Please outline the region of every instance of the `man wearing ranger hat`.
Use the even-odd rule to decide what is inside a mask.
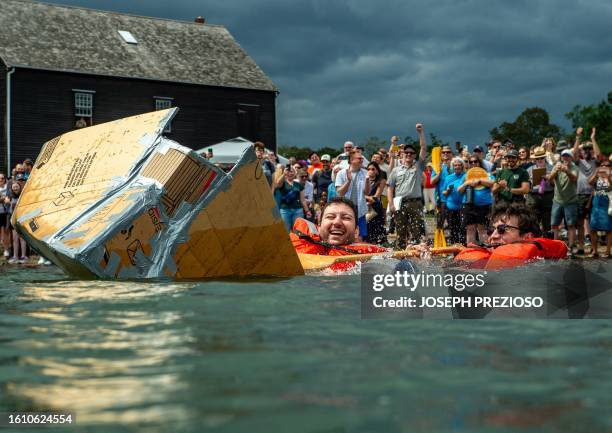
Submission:
[[[526,170],[518,166],[518,152],[511,148],[506,154],[508,168],[501,169],[496,171],[496,180],[493,186],[492,191],[496,198],[496,202],[504,201],[510,203],[520,201],[524,201],[524,195],[529,192],[529,176]]]

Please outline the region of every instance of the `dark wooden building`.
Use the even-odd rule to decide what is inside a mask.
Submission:
[[[237,136],[263,141],[268,148],[276,149],[276,125],[275,112],[277,88],[223,26],[161,19],[20,0],[0,0],[0,111],[5,124],[0,139],[0,172],[27,158],[35,158],[44,142],[62,133],[81,126],[102,123],[127,116],[175,106],[181,109],[166,134],[170,138],[195,149]]]

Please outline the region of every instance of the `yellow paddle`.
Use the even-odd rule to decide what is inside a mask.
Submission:
[[[432,150],[432,163],[433,167],[437,174],[440,174],[442,166],[441,162],[441,147],[434,147]],[[436,228],[434,234],[434,248],[443,248],[447,246],[443,228]],[[436,210],[439,212],[439,209]]]
[[[332,256],[298,253],[298,256],[304,270],[309,271],[324,269],[337,263],[350,262],[362,262],[367,261],[373,258],[394,258],[419,257],[421,252],[415,249],[409,249],[400,251],[391,251],[379,253],[361,254],[338,256]],[[434,255],[453,254],[457,253],[462,249],[459,247],[449,247],[445,248],[435,248],[429,251]]]

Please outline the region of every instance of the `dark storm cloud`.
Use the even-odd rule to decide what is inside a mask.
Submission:
[[[612,4],[606,0],[590,1],[504,1],[444,0],[436,2],[373,1],[284,1],[276,0],[211,2],[191,0],[122,2],[105,0],[65,0],[56,2],[136,14],[188,20],[203,14],[209,23],[224,24],[281,90],[278,102],[278,142],[300,145],[339,145],[347,138],[359,141],[373,135],[386,138],[395,133],[412,134],[416,121],[423,121],[428,129],[445,139],[473,144],[484,141],[490,128],[506,120],[513,120],[524,108],[538,105],[548,110],[554,122],[568,127],[563,115],[575,104],[596,102],[612,89],[611,34]]]

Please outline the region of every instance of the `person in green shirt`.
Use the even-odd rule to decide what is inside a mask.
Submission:
[[[577,166],[572,162],[573,158],[573,153],[571,149],[566,149],[561,152],[561,160],[554,167],[550,174],[549,181],[554,183],[555,188],[554,192],[551,216],[551,224],[555,239],[559,238],[559,228],[562,218],[564,219],[568,234],[568,241],[570,248],[573,246],[576,234],[577,210],[577,183],[579,171]]]
[[[497,170],[496,175],[496,180],[493,186],[492,191],[496,198],[496,202],[507,202],[507,203],[523,201],[524,195],[528,193],[530,184],[528,172],[523,168],[518,166],[518,152],[512,149],[507,152],[506,157],[508,168]]]

